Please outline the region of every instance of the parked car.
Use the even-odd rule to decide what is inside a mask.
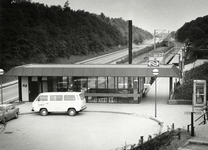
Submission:
[[[13,104],[2,104],[4,105],[0,105],[0,122],[5,123],[7,123],[5,122],[13,118],[17,119],[19,114],[19,108],[15,107],[15,105]]]

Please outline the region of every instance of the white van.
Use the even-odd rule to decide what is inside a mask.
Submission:
[[[79,92],[45,92],[47,93],[43,93],[39,94],[33,102],[32,105],[32,111],[39,112],[42,116],[46,116],[48,113],[49,112],[67,112],[70,116],[74,116],[77,113],[87,108],[86,103],[86,101],[83,93]]]

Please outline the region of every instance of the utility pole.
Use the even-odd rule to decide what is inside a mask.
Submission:
[[[0,69],[1,83],[1,103],[3,106],[3,88],[2,84],[3,82],[3,78],[4,70],[2,69]]]
[[[154,30],[154,50],[156,50],[156,30]]]
[[[132,20],[129,20],[128,23],[129,28],[128,26],[129,29],[129,64],[132,64]]]

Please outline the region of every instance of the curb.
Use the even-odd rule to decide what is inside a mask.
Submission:
[[[191,144],[200,144],[208,146],[208,142],[207,141],[203,141],[195,140],[192,139],[187,141]]]
[[[163,125],[164,122],[161,121],[154,117],[149,117],[149,119],[150,119],[157,122],[159,125]]]

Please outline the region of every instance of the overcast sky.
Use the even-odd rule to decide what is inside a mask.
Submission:
[[[199,17],[204,17],[202,16],[208,15],[208,0],[68,0],[69,4],[69,7],[74,10],[82,10],[97,14],[104,13],[106,17],[115,18],[122,18],[125,20],[132,20],[133,25],[153,33],[154,29],[160,29],[170,31],[175,31],[181,27],[187,22],[194,20]],[[48,6],[55,5],[59,5],[64,6],[64,4],[67,0],[32,0],[32,2],[37,2],[47,4]]]

